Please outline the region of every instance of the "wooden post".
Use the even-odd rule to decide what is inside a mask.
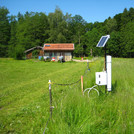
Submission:
[[[50,119],[52,119],[52,99],[51,86],[51,80],[49,80],[49,89],[50,101]]]
[[[83,93],[83,76],[81,76],[81,85],[82,95]]]

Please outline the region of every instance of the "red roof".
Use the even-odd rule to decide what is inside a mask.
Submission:
[[[72,43],[55,43],[57,44],[46,43],[48,44],[44,44],[44,50],[74,50],[74,44]]]

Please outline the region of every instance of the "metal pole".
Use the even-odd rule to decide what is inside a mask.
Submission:
[[[87,70],[89,71],[90,70],[89,65],[89,60],[87,58]]]
[[[105,56],[105,62],[104,60],[105,64],[104,62],[105,66],[105,72],[106,70],[106,46],[105,44],[105,48],[104,52],[105,50],[104,58]]]
[[[52,99],[51,86],[51,80],[49,80],[49,89],[50,101],[50,117],[52,120]]]
[[[89,68],[89,63],[87,58],[87,71]]]
[[[105,62],[104,60],[105,64],[104,62],[105,66],[105,70],[107,73],[106,64],[106,44],[105,47],[105,56],[104,54],[105,58]],[[107,91],[107,85],[105,85],[105,94]]]

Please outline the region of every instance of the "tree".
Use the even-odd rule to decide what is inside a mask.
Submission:
[[[134,8],[130,8],[129,11],[129,16],[131,21],[133,21],[134,19]]]
[[[18,22],[21,23],[24,21],[24,17],[19,11],[17,17],[18,18]]]
[[[128,10],[125,8],[123,12],[121,17],[121,21],[122,27],[126,27],[125,26],[129,21],[130,20]]]
[[[45,43],[71,43],[71,42],[75,44],[75,49],[74,54],[77,56],[87,56],[91,55],[96,56],[100,56],[104,53],[103,49],[95,48],[101,36],[108,34],[112,37],[110,38],[107,44],[107,52],[113,56],[118,57],[131,57],[134,51],[134,31],[134,8],[130,8],[129,10],[125,9],[122,13],[116,15],[112,18],[110,17],[103,22],[87,23],[80,15],[76,15],[72,17],[72,15],[67,13],[64,15],[60,8],[56,7],[55,12],[48,15],[43,13],[33,12],[27,12],[23,15],[19,12],[17,16],[8,16],[9,10],[4,7],[0,7],[0,56],[3,57],[9,56],[14,57],[20,60],[23,56],[23,51],[32,47],[37,46],[41,46]]]
[[[120,57],[122,55],[122,51],[123,49],[121,43],[121,33],[119,32],[114,31],[110,34],[110,38],[106,45],[108,46],[106,46],[107,50],[107,53],[114,57]]]
[[[117,29],[117,24],[116,19],[112,18],[114,19],[109,18],[107,21],[106,25],[107,33],[109,34],[113,31]]]
[[[57,37],[57,38],[56,42],[59,43],[57,42],[61,43],[65,43],[66,41],[66,39],[64,35],[61,34],[63,33],[59,33]]]
[[[97,28],[93,28],[92,30],[87,32],[85,35],[87,39],[86,45],[87,43],[87,48],[86,53],[87,51],[90,56],[91,54],[91,49],[92,51],[93,56],[100,56],[102,54],[101,49],[96,48],[96,46],[102,34],[100,33],[99,32]]]
[[[47,16],[43,13],[36,13],[33,12],[25,14],[25,18],[22,19],[24,19],[23,22],[17,24],[17,30],[16,37],[17,45],[21,45],[24,46],[25,49],[28,49],[35,46],[42,46],[45,41],[46,37],[47,39],[48,37],[47,31],[49,27],[48,28],[48,23]]]
[[[122,33],[121,38],[122,43],[121,43],[123,48],[122,55],[124,57],[130,57],[131,56],[130,53],[133,53],[134,55],[134,21],[127,23],[126,27],[122,30],[121,35]]]
[[[15,59],[20,60],[22,60],[24,56],[24,50],[25,50],[23,46],[19,45],[18,44],[15,48]]]
[[[8,13],[9,13],[8,9],[4,7],[0,7],[0,57],[6,57],[8,53],[8,42],[10,38],[10,29],[9,20]]]
[[[9,43],[8,52],[8,56],[10,57],[14,57],[15,55],[14,54],[16,43],[16,32],[17,28],[16,30],[17,23],[16,16],[10,16],[10,39],[8,43]]]
[[[121,25],[122,21],[121,23],[121,18],[122,14],[121,13],[116,15],[115,14],[114,18],[116,21],[117,25],[117,29],[115,30],[120,31],[121,27],[122,23]]]
[[[59,43],[59,41],[64,42],[62,43],[66,42],[66,36],[68,31],[67,28],[67,22],[64,20],[66,19],[63,14],[61,10],[57,7],[56,8],[54,13],[50,13],[48,16],[48,20],[50,28],[49,33],[49,37],[47,41],[48,42]]]
[[[73,23],[72,21],[73,25],[74,29],[73,27],[75,33],[74,36],[75,34],[74,39],[74,41],[77,45],[77,42],[80,46],[81,41],[81,37],[85,32],[85,27],[86,23],[83,18],[79,15],[75,15],[73,18]]]
[[[75,56],[80,56],[78,57],[82,56],[83,50],[82,46],[79,44],[75,47],[74,55],[75,53]]]

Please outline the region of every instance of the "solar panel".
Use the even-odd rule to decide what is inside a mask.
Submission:
[[[96,47],[104,47],[106,43],[110,37],[110,35],[105,35],[107,36],[102,36],[98,43]]]
[[[45,45],[45,47],[50,47],[50,45]]]

